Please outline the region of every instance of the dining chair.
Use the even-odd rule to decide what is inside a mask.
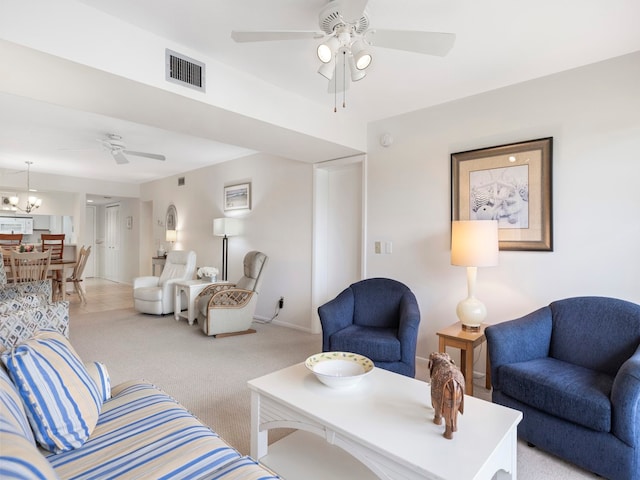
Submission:
[[[66,283],[72,283],[73,285],[74,291],[78,296],[81,302],[86,304],[86,296],[82,287],[81,283],[83,280],[82,276],[83,276],[84,269],[91,251],[91,246],[88,247],[82,246],[79,252],[77,262],[71,275],[64,280],[64,282],[57,281],[58,287],[59,289],[66,288]]]
[[[23,234],[0,234],[0,246],[6,246],[11,247],[20,245],[22,242]]]
[[[11,258],[12,279],[14,283],[42,280],[46,279],[51,257],[51,251],[41,252],[27,252],[21,253],[13,250],[10,252]]]
[[[41,249],[43,252],[49,250],[51,251],[51,260],[62,260],[64,251],[64,246],[65,234],[41,234],[41,241],[42,247]]]

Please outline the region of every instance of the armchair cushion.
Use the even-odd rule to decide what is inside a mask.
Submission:
[[[364,327],[357,325],[351,325],[331,335],[331,345],[333,351],[339,351],[356,352],[371,359],[374,358],[380,362],[397,362],[401,360],[401,344],[397,334],[397,329],[376,327]]]
[[[611,427],[611,405],[609,398],[614,378],[604,374],[548,357],[529,361],[506,365],[501,370],[502,384],[502,392],[511,397],[553,415],[598,431],[609,432]]]

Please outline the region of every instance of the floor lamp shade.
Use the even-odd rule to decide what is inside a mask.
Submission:
[[[228,281],[228,237],[238,235],[241,233],[241,223],[240,219],[225,217],[213,219],[213,236],[223,236],[222,261],[222,281]]]
[[[458,304],[456,312],[464,328],[468,330],[478,330],[486,317],[486,306],[475,297],[475,288],[477,273],[477,267],[483,267],[494,266],[498,264],[498,258],[499,246],[497,221],[483,220],[479,221],[452,221],[451,256],[451,265],[467,267],[467,278],[468,296]]]

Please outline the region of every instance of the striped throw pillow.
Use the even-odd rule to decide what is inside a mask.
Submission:
[[[2,360],[20,394],[36,440],[42,448],[57,453],[78,448],[84,444],[96,425],[102,405],[102,395],[78,356],[66,338],[56,331],[43,330],[36,333],[33,337],[2,354]]]

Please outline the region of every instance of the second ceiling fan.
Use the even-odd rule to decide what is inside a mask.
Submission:
[[[455,34],[425,31],[374,29],[369,27],[369,20],[366,9],[369,0],[332,0],[319,12],[319,26],[321,31],[282,30],[278,31],[232,31],[231,38],[237,42],[253,42],[306,39],[324,39],[317,49],[318,58],[322,63],[318,72],[329,80],[329,92],[333,93],[345,90],[349,87],[349,81],[357,81],[363,78],[372,59],[369,47],[379,47],[413,52],[427,55],[444,56],[451,50],[455,41]]]
[[[97,139],[110,153],[118,165],[119,164],[124,164],[129,163],[129,159],[124,154],[163,161],[167,159],[164,155],[151,153],[128,150],[121,136],[110,133],[106,135],[106,139]]]

